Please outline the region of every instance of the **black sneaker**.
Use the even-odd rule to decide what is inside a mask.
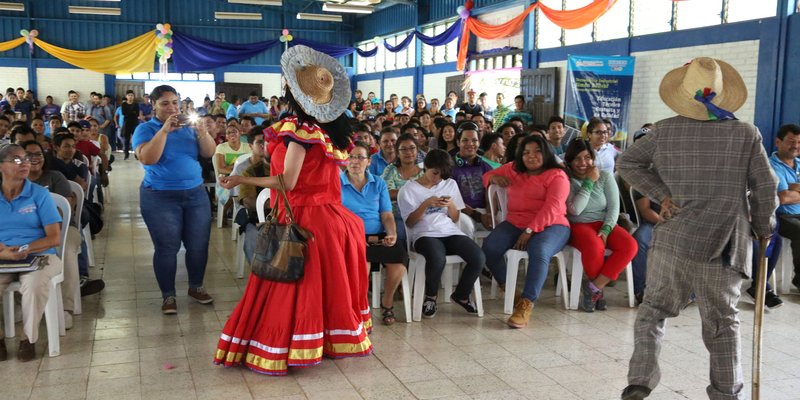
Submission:
[[[773,291],[767,291],[765,295],[765,306],[769,309],[773,309],[781,307],[783,304],[783,302],[777,294]]]
[[[81,297],[92,295],[98,293],[104,289],[105,285],[104,281],[101,279],[92,280],[87,277],[80,277],[80,285]]]
[[[800,273],[795,273],[795,277],[793,278],[792,283],[799,291],[800,289]]]
[[[652,390],[642,385],[628,385],[623,391],[621,395],[621,400],[642,400],[647,397],[648,397]]]
[[[643,302],[644,296],[644,292],[635,294],[635,305],[638,306],[642,304]]]
[[[590,313],[594,312],[595,308],[595,303],[596,299],[592,297],[594,297],[594,293],[589,285],[589,281],[587,280],[583,282],[581,290],[582,290],[582,297],[581,308],[586,312]]]
[[[601,290],[599,299],[595,302],[595,309],[599,311],[603,311],[607,310],[607,304],[604,298],[604,294]]]
[[[436,299],[431,297],[426,296],[423,303],[422,312],[424,318],[433,318],[437,312],[438,308],[437,306]]]

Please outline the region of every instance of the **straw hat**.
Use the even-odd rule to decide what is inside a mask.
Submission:
[[[710,120],[706,106],[693,98],[698,90],[702,91],[707,88],[716,93],[711,103],[732,113],[739,109],[745,102],[747,98],[747,89],[739,73],[729,64],[721,60],[705,57],[694,58],[690,63],[666,73],[661,82],[659,92],[661,99],[674,111],[681,116],[702,121]]]
[[[281,58],[281,65],[283,76],[299,106],[308,114],[321,123],[330,122],[338,118],[346,109],[351,97],[351,92],[349,79],[342,65],[332,57],[302,45],[296,45],[285,51]]]

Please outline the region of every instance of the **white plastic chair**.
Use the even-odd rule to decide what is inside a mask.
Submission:
[[[81,186],[77,183],[73,181],[69,181],[70,187],[76,200],[76,211],[73,219],[76,221],[78,226],[80,226],[81,220],[84,196],[84,192]],[[82,307],[80,285],[77,285],[73,294],[74,307],[73,312],[74,315],[78,315],[82,314]],[[80,246],[78,251],[80,252]]]
[[[55,357],[60,355],[60,337],[66,335],[63,311],[63,305],[61,289],[61,282],[63,282],[63,261],[59,274],[50,279],[50,291],[46,305],[44,314],[47,327],[47,334],[49,346],[49,357]],[[14,292],[20,290],[21,285],[18,280],[10,284],[3,295],[5,334],[7,338],[15,337]],[[61,245],[57,252],[59,259],[63,260],[65,244],[68,231],[68,222],[71,216],[71,207],[66,198],[55,193],[51,193],[57,207],[61,213],[63,220],[61,224]]]
[[[782,242],[782,250],[774,271],[772,277],[774,290],[780,294],[789,294],[791,291],[791,287],[792,273],[794,269],[793,258],[791,247],[791,240],[783,237],[779,237]]]
[[[510,249],[505,253],[506,263],[506,277],[504,301],[504,314],[513,314],[513,304],[520,262],[528,259],[528,253],[525,251]],[[506,219],[507,211],[507,190],[496,185],[490,185],[488,189],[489,205],[492,218],[493,226],[495,226]],[[563,304],[565,309],[569,309],[568,302],[567,283],[566,279],[567,273],[566,268],[567,264],[565,255],[563,249],[554,256],[557,259],[559,268],[559,280],[556,292],[556,296],[560,295],[562,290],[565,292],[562,296]],[[491,296],[496,297],[498,283],[494,279],[492,283]],[[496,208],[494,202],[495,196],[498,199]]]
[[[567,245],[564,249],[568,251],[568,256],[572,270],[572,276],[571,281],[569,309],[578,310],[578,305],[583,275],[583,269],[581,261],[581,252],[575,248]],[[625,269],[628,294],[629,307],[635,308],[635,297],[633,285],[633,275],[631,262],[629,262]],[[607,256],[612,252],[607,249],[605,255]]]

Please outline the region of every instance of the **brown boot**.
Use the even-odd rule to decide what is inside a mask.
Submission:
[[[18,357],[19,361],[26,362],[35,359],[35,345],[31,343],[26,339],[23,340],[20,340],[19,344]]]
[[[523,328],[527,326],[534,306],[534,303],[526,298],[521,298],[516,304],[513,312],[511,316],[507,321],[508,325],[513,328]]]
[[[0,339],[0,361],[6,361],[7,359],[7,351],[4,339]]]

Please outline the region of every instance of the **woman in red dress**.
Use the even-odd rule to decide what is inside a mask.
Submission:
[[[367,334],[372,325],[367,295],[368,287],[368,269],[363,241],[364,230],[362,221],[342,205],[338,165],[346,164],[351,132],[343,113],[350,98],[350,84],[345,71],[335,59],[299,44],[287,50],[281,59],[283,74],[286,80],[286,97],[295,116],[287,117],[264,131],[271,157],[271,175],[283,174],[288,198],[298,225],[312,232],[315,239],[309,240],[305,260],[305,275],[298,282],[288,283],[270,281],[251,275],[243,296],[224,327],[214,358],[214,363],[229,366],[243,364],[256,372],[273,375],[285,375],[290,367],[307,367],[320,363],[323,356],[337,358],[369,355],[373,349]],[[220,179],[227,189],[242,183],[273,189],[270,199],[279,199],[276,190],[279,180],[274,176],[262,178],[231,176]],[[285,223],[283,201],[273,201],[273,206],[279,208],[279,222]]]

